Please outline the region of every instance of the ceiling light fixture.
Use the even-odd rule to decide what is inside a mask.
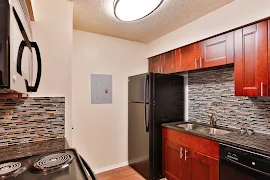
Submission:
[[[114,13],[116,17],[120,20],[125,21],[133,21],[141,19],[147,16],[153,12],[160,6],[163,1],[164,0],[115,0],[114,3]]]

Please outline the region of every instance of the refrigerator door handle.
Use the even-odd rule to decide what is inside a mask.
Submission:
[[[147,102],[146,104],[147,99],[146,101],[147,95],[147,90],[148,80],[148,76],[145,77],[144,92],[144,120],[146,132],[149,132],[149,127],[147,113]]]

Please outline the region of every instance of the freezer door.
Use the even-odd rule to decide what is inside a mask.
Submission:
[[[128,101],[131,102],[138,102],[142,103],[146,102],[147,103],[149,102],[148,98],[149,84],[149,74],[142,74],[140,75],[132,76],[128,78],[128,89],[129,87],[128,92]]]
[[[128,157],[129,165],[137,171],[143,176],[147,179],[149,179],[150,175],[150,171],[149,150],[149,132],[147,128],[147,122],[145,118],[146,117],[148,116],[148,106],[143,103],[129,103],[128,108]]]
[[[157,179],[162,176],[162,128],[161,124],[166,123],[180,121],[184,121],[184,81],[183,77],[176,75],[171,75],[155,74],[155,75],[152,87],[153,87],[152,94],[153,101],[155,102],[153,106],[152,111],[150,123],[150,133],[152,134],[152,138],[153,143],[151,147],[151,153],[153,156],[153,176]]]

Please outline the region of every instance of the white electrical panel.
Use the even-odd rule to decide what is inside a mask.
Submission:
[[[92,74],[91,77],[91,104],[111,104],[112,102],[112,76],[110,75],[104,75],[96,74]]]

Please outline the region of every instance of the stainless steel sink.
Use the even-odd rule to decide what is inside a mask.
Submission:
[[[214,135],[224,135],[230,133],[231,131],[220,129],[208,127],[204,127],[206,128],[199,129],[198,131],[204,133]]]
[[[217,128],[210,127],[202,125],[189,123],[184,123],[186,124],[179,124],[175,126],[177,126],[184,129],[188,131],[189,130],[191,130],[199,132],[206,134],[215,135],[224,135],[230,133],[231,131],[221,129]]]
[[[187,123],[185,124],[181,124],[175,125],[181,128],[184,128],[186,130],[197,130],[203,128],[205,128],[205,126],[196,124]]]

